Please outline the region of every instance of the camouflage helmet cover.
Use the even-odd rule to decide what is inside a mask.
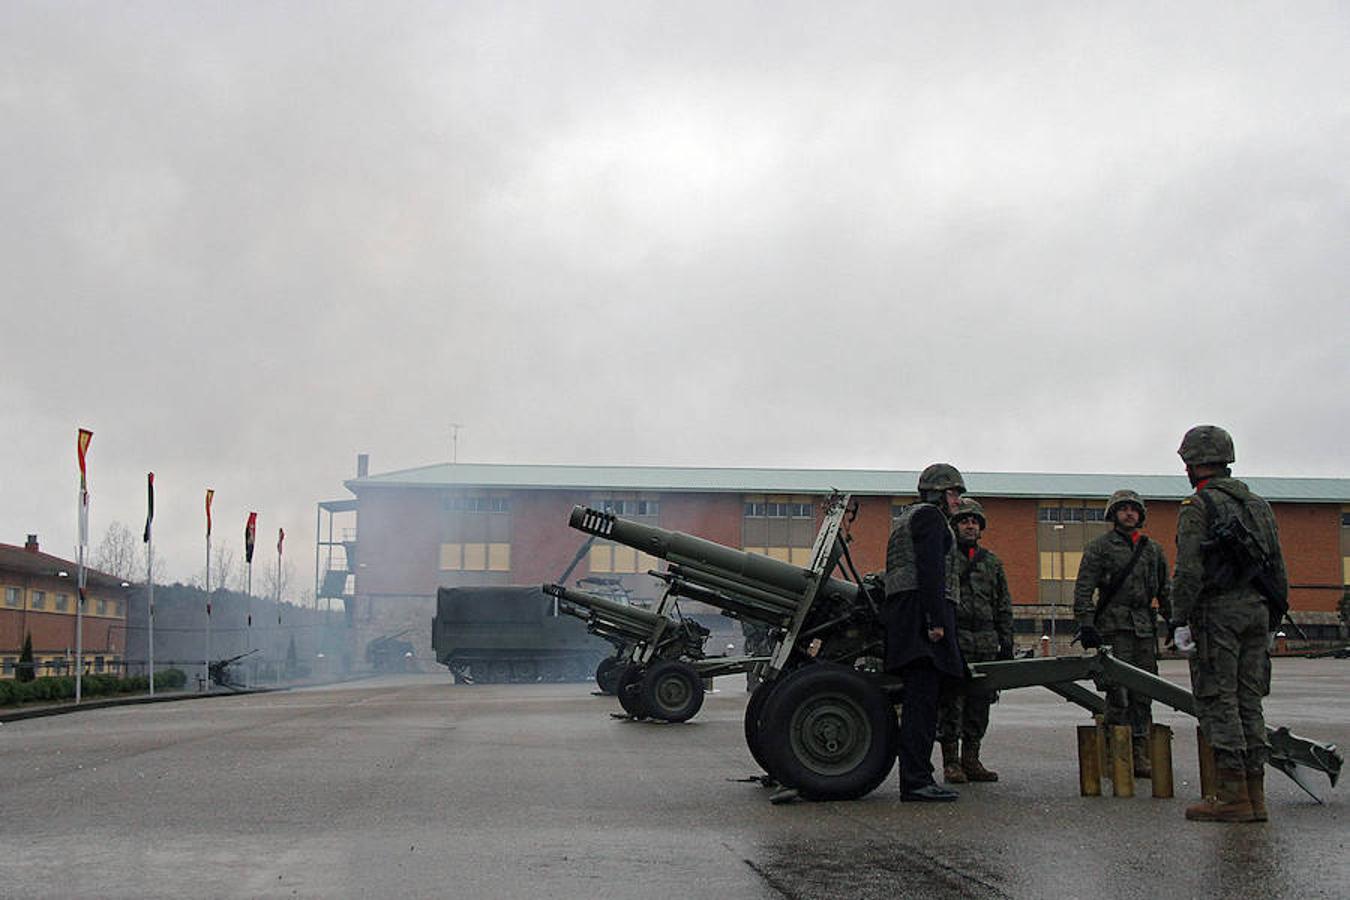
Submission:
[[[1211,425],[1200,425],[1192,428],[1185,433],[1177,452],[1186,465],[1229,464],[1235,461],[1234,445],[1230,434],[1222,427]]]
[[[1140,512],[1139,525],[1143,524],[1146,518],[1147,511],[1146,504],[1137,492],[1127,489],[1122,489],[1114,492],[1109,499],[1105,512],[1105,517],[1108,522],[1114,522],[1114,516],[1117,509],[1121,506],[1127,504],[1135,505]]]
[[[934,463],[925,468],[919,476],[917,488],[921,496],[930,492],[938,493],[953,488],[963,493],[966,490],[962,476],[957,468],[947,463]]]
[[[951,518],[953,524],[965,517],[971,517],[977,520],[982,531],[987,528],[987,520],[982,505],[971,497],[961,497],[957,509]]]

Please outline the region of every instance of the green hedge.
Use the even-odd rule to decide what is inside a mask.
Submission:
[[[52,677],[40,677],[30,682],[20,682],[16,680],[0,680],[0,707],[30,702],[47,702],[73,699],[75,694],[75,678],[71,676],[56,676]],[[146,692],[149,688],[148,677],[141,675],[123,678],[107,674],[90,674],[82,679],[82,697],[89,697]],[[175,668],[157,672],[155,679],[156,689],[171,689],[182,688],[186,683],[186,673]]]

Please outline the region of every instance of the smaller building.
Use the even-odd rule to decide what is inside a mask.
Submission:
[[[23,547],[0,543],[0,677],[14,679],[26,637],[31,639],[36,676],[73,674],[76,656],[77,563],[41,552],[36,535],[29,534]],[[101,673],[122,674],[125,665],[127,592],[130,585],[110,575],[86,566],[86,600],[83,618],[83,671],[88,674]]]

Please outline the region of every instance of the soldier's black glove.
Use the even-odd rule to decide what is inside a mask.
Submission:
[[[998,660],[1012,660],[1014,657],[1014,645],[1011,639],[1000,640],[998,654]]]
[[[1164,644],[1165,648],[1171,648],[1175,647],[1176,635],[1176,630],[1181,627],[1181,623],[1168,620],[1165,622],[1166,632],[1166,636]]]
[[[1080,626],[1073,640],[1079,643],[1085,649],[1091,649],[1100,647],[1102,643],[1100,636],[1094,625],[1089,624],[1085,624]]]

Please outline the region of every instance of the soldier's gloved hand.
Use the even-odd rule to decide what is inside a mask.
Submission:
[[[1014,644],[1011,638],[1000,640],[997,659],[1002,660],[1010,660],[1014,658]]]
[[[1102,644],[1101,638],[1094,625],[1089,624],[1085,624],[1080,626],[1074,640],[1081,644],[1084,649],[1088,649],[1099,648]]]

